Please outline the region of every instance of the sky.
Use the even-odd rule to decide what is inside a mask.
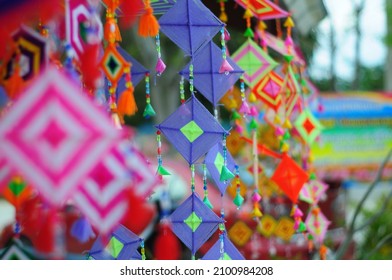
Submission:
[[[337,48],[336,66],[337,76],[346,79],[352,79],[354,72],[354,48],[356,40],[353,27],[354,25],[353,7],[356,0],[324,0],[324,3],[334,25],[336,34]],[[386,21],[384,0],[365,0],[365,6],[360,21],[360,27],[362,32],[361,49],[360,59],[363,64],[370,67],[383,64],[387,54],[383,39],[386,33]],[[329,35],[330,31],[330,18],[325,18],[319,25],[316,30],[320,46],[315,53],[315,58],[312,64],[311,69],[312,76],[316,78],[328,78],[330,63]]]

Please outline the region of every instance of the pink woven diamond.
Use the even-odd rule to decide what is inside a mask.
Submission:
[[[74,83],[52,66],[34,81],[1,122],[0,127],[0,150],[12,168],[19,171],[27,181],[36,187],[44,198],[52,204],[59,205],[66,200],[92,169],[106,154],[121,136],[120,131],[116,130],[107,116],[86,97]]]

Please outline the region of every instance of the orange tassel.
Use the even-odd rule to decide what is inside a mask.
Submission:
[[[8,80],[8,81],[5,82],[5,88],[6,92],[10,99],[14,99],[18,97],[20,94],[23,88],[24,82],[23,78],[20,76],[19,72],[19,67],[17,66],[14,71],[14,72]]]
[[[112,43],[117,42],[121,42],[122,40],[121,34],[118,26],[117,21],[114,17],[110,16],[108,16],[105,23],[104,30],[104,38],[107,42]]]
[[[139,27],[138,32],[140,36],[145,37],[154,37],[158,35],[159,29],[159,24],[156,18],[153,13],[153,10],[150,5],[150,1],[146,0],[145,3],[145,12],[141,17],[139,23]]]
[[[134,115],[137,111],[138,109],[135,101],[134,94],[134,89],[132,85],[131,86],[126,88],[122,94],[118,101],[117,108],[117,112],[120,118],[121,123],[123,124],[124,122],[124,116],[127,115]]]

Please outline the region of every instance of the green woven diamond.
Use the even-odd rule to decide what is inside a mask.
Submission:
[[[224,165],[224,159],[222,155],[218,152],[215,158],[214,163],[214,164],[217,169],[219,173],[220,174],[222,170],[222,168]]]
[[[199,226],[202,222],[202,220],[201,218],[197,216],[195,212],[192,212],[190,216],[185,220],[184,219],[184,223],[185,223],[190,227],[193,232],[195,232]]]
[[[124,244],[120,242],[117,238],[113,237],[112,237],[109,242],[107,246],[106,245],[106,250],[116,259],[122,250],[124,246]]]
[[[223,256],[223,260],[232,260],[232,258],[226,253],[224,253]]]
[[[180,129],[180,130],[183,134],[191,143],[193,142],[205,132],[198,126],[196,122],[192,120]]]

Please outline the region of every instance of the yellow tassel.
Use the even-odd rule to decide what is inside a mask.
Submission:
[[[219,18],[222,22],[227,23],[228,19],[228,17],[225,11],[222,11],[219,17]]]
[[[266,30],[267,28],[267,26],[264,21],[259,21],[258,25],[258,29],[261,30]]]
[[[248,98],[249,102],[251,103],[255,103],[257,100],[255,94],[252,92],[251,92]]]
[[[253,16],[253,13],[252,12],[248,7],[245,11],[243,18],[245,19],[250,18],[254,17]]]
[[[292,125],[289,119],[286,119],[283,125],[283,128],[290,129],[292,129]]]
[[[124,122],[124,116],[127,115],[134,115],[137,111],[138,109],[135,101],[134,94],[134,89],[132,85],[125,89],[118,101],[117,107],[117,111],[120,118],[122,125]]]
[[[294,21],[293,21],[291,17],[288,17],[284,24],[284,27],[288,28],[291,27],[295,27]]]
[[[145,12],[141,17],[139,23],[139,27],[138,32],[140,36],[145,37],[154,37],[158,35],[159,29],[159,24],[156,18],[153,13],[153,10],[150,5],[150,1],[148,0],[146,1],[145,2]]]
[[[261,211],[258,206],[258,204],[257,206],[255,203],[254,208],[252,212],[252,217],[255,218],[261,218],[263,215]]]

